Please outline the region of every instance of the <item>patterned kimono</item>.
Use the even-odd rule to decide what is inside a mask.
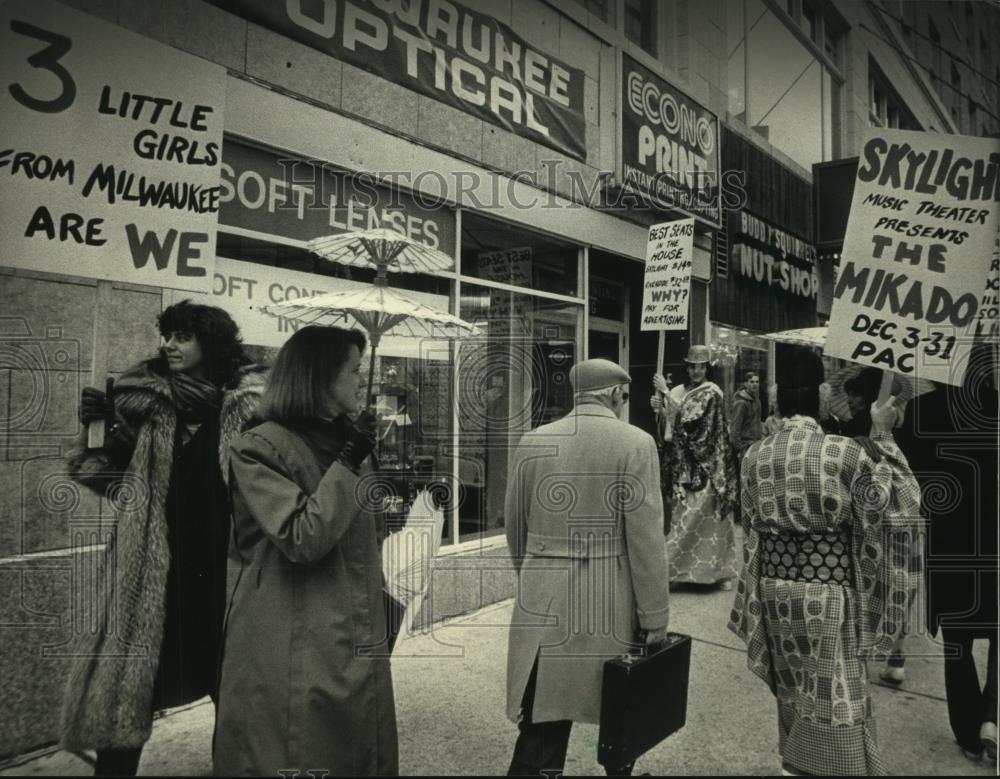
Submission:
[[[768,683],[778,703],[779,749],[784,763],[798,770],[821,775],[880,775],[886,772],[879,758],[865,662],[869,656],[886,654],[907,628],[906,605],[923,567],[919,554],[919,488],[902,454],[888,434],[877,434],[871,439],[881,459],[875,461],[855,439],[823,434],[815,419],[796,416],[787,420],[783,430],[750,447],[742,465],[742,501],[745,538],[744,562],[729,626],[747,645],[749,668]]]
[[[732,519],[737,483],[735,455],[730,444],[722,391],[715,383],[706,382],[685,393],[675,419],[670,467],[674,489],[674,499],[672,527],[666,542],[671,581],[711,584],[736,576],[736,555],[734,529]]]

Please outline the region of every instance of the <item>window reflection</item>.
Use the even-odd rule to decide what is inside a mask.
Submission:
[[[476,285],[463,284],[460,317],[478,325],[483,335],[459,342],[459,476],[467,497],[459,515],[460,533],[463,539],[479,534],[498,535],[504,526],[503,508],[510,448],[529,430],[565,415],[572,408],[572,394],[567,372],[575,362],[581,311],[579,306]]]

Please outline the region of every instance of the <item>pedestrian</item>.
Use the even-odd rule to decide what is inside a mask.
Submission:
[[[842,424],[842,434],[851,437],[866,437],[870,434],[872,422],[870,412],[870,407],[878,397],[881,381],[881,370],[874,368],[866,368],[844,382],[843,387],[851,417],[848,421]]]
[[[220,776],[255,776],[316,771],[337,775],[394,775],[398,773],[396,719],[388,653],[379,538],[383,531],[373,506],[365,506],[367,459],[375,445],[375,417],[366,411],[352,421],[363,399],[361,357],[367,341],[361,331],[307,325],[292,335],[278,354],[259,410],[263,423],[249,430],[232,446],[234,529],[229,561],[239,572],[230,588],[214,746],[214,772]]]
[[[722,390],[707,378],[710,351],[705,345],[690,346],[686,360],[689,380],[680,396],[678,413],[675,417],[671,466],[673,481],[673,520],[666,544],[671,572],[671,583],[717,584],[721,589],[731,589],[730,579],[735,576],[736,555],[733,516],[737,485],[735,456],[731,446]]]
[[[997,660],[998,600],[997,596],[998,492],[998,400],[994,360],[989,346],[974,346],[962,387],[936,385],[934,391],[913,399],[899,434],[900,446],[908,456],[924,495],[923,512],[929,523],[927,558],[927,627],[934,637],[940,631],[944,646],[944,677],[949,721],[956,740],[969,760],[979,761],[984,753],[995,763],[997,752]],[[973,641],[987,641],[985,677],[980,681],[973,652]]]
[[[730,439],[740,461],[750,445],[763,438],[763,430],[759,392],[760,383],[758,371],[749,370],[744,373],[744,381],[742,386],[735,395],[732,410],[732,417],[730,429]]]
[[[823,433],[817,420],[823,361],[808,348],[796,348],[779,372],[778,404],[785,421],[784,430],[750,447],[741,467],[745,538],[744,561],[729,626],[747,645],[748,667],[769,685],[777,701],[779,745],[784,774],[869,775],[886,773],[878,752],[865,659],[888,651],[906,626],[905,604],[920,567],[911,550],[919,525],[919,487],[890,433],[898,417],[894,398],[872,408],[874,459],[858,441]]]
[[[530,776],[563,770],[572,722],[598,723],[600,715],[603,663],[634,648],[642,630],[648,645],[665,640],[669,615],[667,566],[662,543],[662,508],[655,441],[649,434],[618,419],[628,398],[629,373],[611,361],[595,359],[581,362],[569,370],[576,404],[568,415],[524,435],[512,455],[505,504],[506,534],[518,581],[508,647],[507,716],[518,724],[519,732],[508,774]],[[605,766],[609,775],[629,775],[632,766]]]
[[[217,692],[217,664],[224,611],[230,509],[226,484],[230,441],[238,435],[255,409],[264,381],[264,369],[250,363],[241,346],[238,327],[222,309],[183,301],[166,308],[157,319],[163,342],[159,355],[126,371],[115,384],[110,398],[93,387],[82,390],[80,417],[85,426],[96,421],[111,420],[103,449],[77,449],[69,456],[70,476],[107,496],[116,516],[116,531],[104,553],[103,569],[108,575],[98,577],[96,631],[79,634],[62,707],[61,738],[67,750],[96,749],[96,776],[135,775],[155,710],[180,705]]]

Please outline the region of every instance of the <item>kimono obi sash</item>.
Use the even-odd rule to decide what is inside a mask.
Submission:
[[[815,534],[783,533],[761,534],[762,564],[763,577],[810,583],[835,584],[854,587],[854,576],[851,551],[851,535],[848,530]]]

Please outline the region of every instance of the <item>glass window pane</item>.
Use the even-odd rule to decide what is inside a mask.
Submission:
[[[726,23],[728,68],[727,80],[728,109],[735,119],[745,122],[745,56],[743,0],[732,0],[725,4],[727,19]]]
[[[460,310],[462,318],[476,323],[482,330],[480,338],[464,339],[459,343],[459,472],[463,495],[459,511],[460,537],[464,540],[481,535],[498,535],[504,527],[503,510],[510,450],[524,432],[565,415],[572,407],[572,394],[567,371],[576,362],[582,307],[472,284],[463,284]]]
[[[574,296],[579,295],[578,276],[578,247],[570,243],[464,212],[462,224],[462,271],[464,275],[545,292]]]
[[[822,66],[773,13],[765,9],[761,0],[752,0],[748,5],[749,18],[758,19],[749,37],[751,84],[749,124],[770,142],[806,169],[823,157],[822,136],[823,110],[821,92]]]

